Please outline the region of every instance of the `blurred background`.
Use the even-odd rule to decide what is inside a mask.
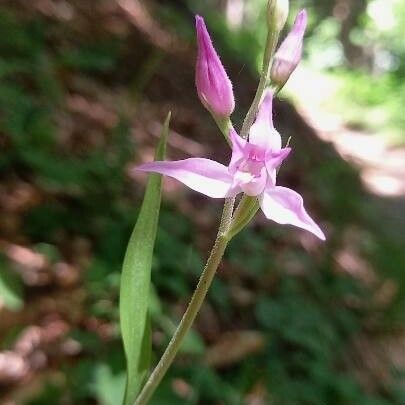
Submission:
[[[226,163],[230,150],[197,98],[194,86],[194,13],[203,14],[233,82],[238,105],[233,121],[238,128],[254,94],[266,32],[264,0],[0,0],[0,404],[119,404],[123,393],[125,367],[118,326],[118,295],[121,260],[143,196],[146,176],[132,173],[134,164],[150,160],[164,118],[169,110],[173,111],[168,157],[207,156]],[[290,135],[294,152],[280,174],[280,183],[303,193],[308,210],[328,235],[324,245],[308,233],[269,222],[259,213],[253,224],[232,242],[193,331],[151,403],[160,405],[171,404],[380,405],[405,404],[405,333],[404,312],[405,286],[405,80],[405,2],[401,0],[292,0],[289,27],[298,8],[307,7],[310,18],[303,61],[276,103],[275,122],[285,141]],[[172,179],[165,179],[163,203],[153,267],[152,315],[155,360],[161,355],[187,304],[215,234],[221,203],[190,191]]]

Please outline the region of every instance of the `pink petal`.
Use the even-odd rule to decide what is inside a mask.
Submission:
[[[249,135],[249,142],[266,150],[270,150],[277,151],[281,149],[281,138],[279,132],[274,128],[272,115],[273,101],[273,93],[269,90],[268,90],[262,102],[257,115],[255,123],[251,127]]]
[[[234,174],[234,185],[235,187],[239,186],[242,191],[249,196],[257,196],[263,193],[264,188],[265,189],[268,178],[267,172],[265,168],[263,168],[258,176],[253,176],[250,172],[238,171]]]
[[[302,38],[304,36],[307,24],[308,16],[307,18],[307,13],[305,9],[302,9],[297,15],[293,25],[292,32],[298,36]]]
[[[260,206],[266,217],[280,224],[290,224],[308,231],[312,233],[322,240],[325,240],[325,235],[316,223],[311,218],[306,211],[303,204],[303,199],[299,194],[292,190],[284,187],[277,186],[267,188],[260,198]]]
[[[155,172],[175,178],[190,188],[201,193],[213,198],[221,198],[234,196],[241,190],[237,187],[232,187],[233,182],[233,178],[229,173],[227,167],[213,160],[201,158],[190,158],[185,160],[173,161],[160,161],[143,164],[135,169],[148,172]]]
[[[263,121],[267,123],[270,127],[274,127],[273,122],[272,112],[273,104],[273,98],[274,96],[271,90],[267,90],[264,96],[256,118],[256,122],[261,121],[259,122]]]
[[[267,153],[265,162],[267,170],[270,174],[274,169],[277,169],[286,158],[287,158],[291,151],[291,147],[285,147],[287,148],[283,148],[276,152],[271,151]]]
[[[245,155],[245,150],[247,141],[240,137],[233,128],[230,131],[229,136],[231,141],[232,149],[232,155],[231,160],[229,166],[229,172],[233,175],[236,171],[240,162],[247,157]]]

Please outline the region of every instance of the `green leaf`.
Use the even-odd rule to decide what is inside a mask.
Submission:
[[[4,268],[0,269],[0,302],[3,302],[8,309],[13,311],[17,311],[21,310],[24,304],[23,297],[23,288],[21,280],[17,275],[11,272]]]
[[[148,181],[144,198],[137,221],[129,242],[124,260],[121,278],[120,301],[120,313],[121,331],[127,363],[127,380],[125,392],[124,404],[128,405],[133,403],[146,377],[149,367],[151,348],[151,328],[148,313],[149,297],[152,261],[158,221],[161,198],[161,175],[151,174]],[[165,122],[155,156],[155,160],[163,160],[165,155],[166,143],[169,130],[170,112]]]
[[[123,372],[115,373],[112,369],[110,365],[106,363],[99,363],[95,366],[94,375],[94,381],[93,390],[97,398],[101,405],[117,405],[118,399],[122,399],[123,394],[123,390],[125,383],[125,376]]]

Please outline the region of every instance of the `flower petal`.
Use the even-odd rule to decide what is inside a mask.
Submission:
[[[294,191],[288,188],[277,186],[267,188],[260,198],[260,205],[266,217],[280,224],[289,224],[306,230],[312,233],[320,239],[325,241],[325,235],[316,223],[311,218],[305,210],[302,197]]]
[[[274,128],[272,115],[273,103],[273,95],[272,91],[268,90],[262,102],[257,115],[255,123],[251,127],[249,135],[249,142],[266,150],[270,150],[277,151],[281,149],[282,142],[281,141],[281,137],[277,130]]]
[[[247,157],[245,155],[245,150],[247,141],[239,136],[233,128],[230,131],[229,136],[231,141],[232,149],[232,155],[231,160],[229,164],[229,172],[233,175],[236,171],[240,162]]]
[[[175,178],[190,188],[201,193],[213,198],[221,198],[234,196],[240,192],[240,187],[232,187],[233,182],[233,178],[229,173],[227,167],[213,160],[201,158],[190,158],[185,160],[173,161],[160,161],[143,164],[135,169],[148,172],[155,172]]]
[[[268,173],[272,173],[274,169],[277,169],[286,158],[287,158],[291,151],[291,147],[281,148],[280,150],[275,152],[269,151],[266,156],[265,163]]]
[[[268,180],[268,176],[265,168],[263,167],[259,175],[257,176],[252,175],[252,173],[241,171],[237,171],[234,175],[234,187],[239,186],[242,191],[249,196],[257,196],[262,194]]]

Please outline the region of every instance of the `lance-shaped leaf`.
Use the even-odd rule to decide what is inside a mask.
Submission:
[[[120,317],[121,331],[127,363],[127,378],[124,401],[125,405],[133,404],[148,372],[151,349],[150,326],[148,312],[152,259],[157,229],[161,198],[161,174],[151,174],[148,180],[144,198],[137,221],[129,241],[122,269],[120,295]],[[166,142],[169,130],[170,112],[165,122],[155,156],[155,160],[164,160]]]

